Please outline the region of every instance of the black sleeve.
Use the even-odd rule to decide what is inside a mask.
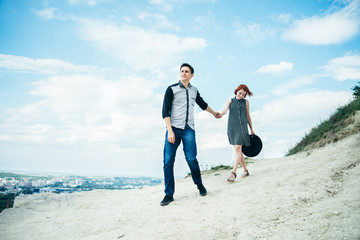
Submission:
[[[200,95],[198,91],[197,92],[196,102],[202,110],[207,110],[205,109],[209,106],[208,105],[203,99]]]
[[[163,118],[172,116],[171,115],[171,110],[173,98],[174,97],[173,92],[171,88],[172,87],[168,87],[165,93],[163,102],[162,111],[162,116]]]

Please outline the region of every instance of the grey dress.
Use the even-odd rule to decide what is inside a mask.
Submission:
[[[229,109],[229,115],[228,120],[227,131],[229,142],[232,145],[243,145],[250,146],[250,139],[248,131],[248,123],[246,107],[246,100],[244,99],[239,100],[234,97],[231,101]]]

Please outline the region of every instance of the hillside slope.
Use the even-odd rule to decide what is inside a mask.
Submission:
[[[287,155],[291,155],[299,152],[324,146],[329,143],[335,142],[353,134],[360,133],[360,98],[356,98],[348,104],[337,109],[334,114],[331,115],[328,120],[322,122],[311,130],[308,134],[306,134],[302,140],[291,149],[288,151]]]
[[[354,134],[335,143],[330,143],[324,147],[282,158],[257,160],[249,165],[250,177],[236,180],[235,184],[226,182],[230,170],[210,172],[203,175],[203,181],[209,192],[206,197],[201,197],[191,179],[187,178],[176,181],[175,201],[163,208],[159,204],[163,196],[163,185],[149,187],[139,190],[129,190],[113,191],[103,190],[60,195],[52,194],[24,195],[16,199],[14,208],[3,211],[0,215],[0,231],[2,240],[32,239],[36,240],[83,239],[91,240],[116,239],[275,239],[349,239],[358,240],[360,236],[360,134]]]

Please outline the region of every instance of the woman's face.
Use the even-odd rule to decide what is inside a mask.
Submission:
[[[238,99],[242,99],[246,97],[246,93],[243,89],[239,89],[241,90],[237,91],[236,98]]]

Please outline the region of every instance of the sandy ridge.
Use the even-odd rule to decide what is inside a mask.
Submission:
[[[203,181],[209,193],[205,198],[200,196],[190,177],[176,181],[175,201],[168,206],[162,208],[159,204],[163,196],[163,186],[147,187],[140,190],[128,190],[116,191],[100,190],[61,195],[50,194],[22,196],[17,198],[13,209],[7,209],[0,214],[0,239],[6,240],[23,239],[166,239],[360,239],[360,134],[356,134],[322,148],[308,151],[293,156],[281,158],[257,160],[249,166],[250,177],[236,180],[235,184],[226,182],[229,171],[210,172],[203,175]]]

